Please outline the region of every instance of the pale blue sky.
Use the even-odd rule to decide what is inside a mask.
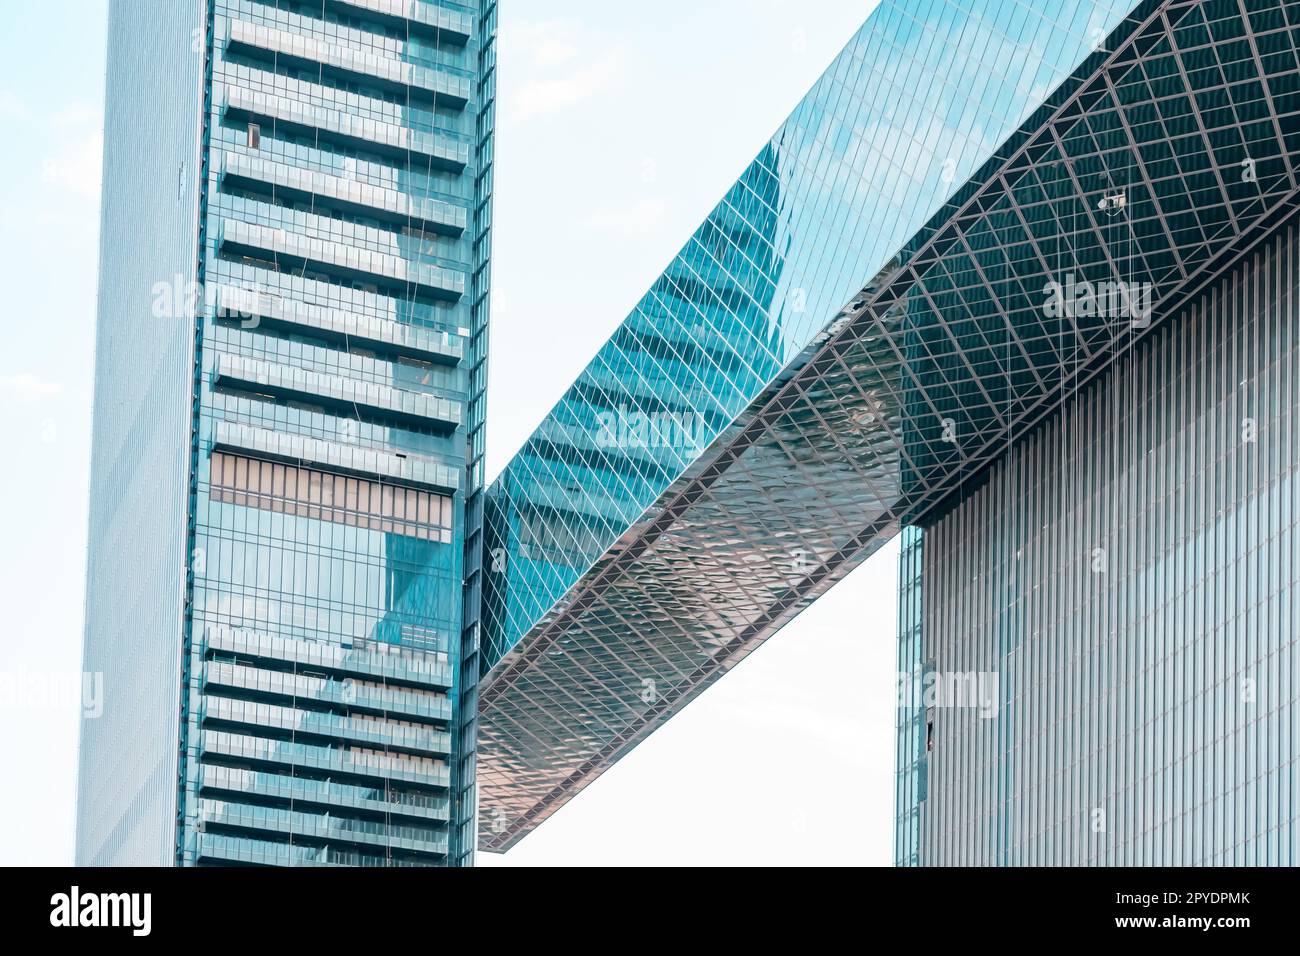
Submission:
[[[875,5],[874,0],[664,0],[652,5],[586,0],[502,0],[501,13],[492,354],[489,403],[489,471],[496,473]],[[42,698],[29,688],[77,673],[80,667],[106,5],[100,0],[0,4],[0,238],[0,264],[7,294],[0,364],[0,418],[7,464],[0,475],[0,595],[9,625],[0,646],[0,755],[22,783],[0,789],[0,864],[72,862],[77,702]],[[896,547],[890,545],[504,857],[487,857],[486,864],[888,863],[891,837]]]

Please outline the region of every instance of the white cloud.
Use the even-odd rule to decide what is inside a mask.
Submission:
[[[102,123],[102,111],[90,103],[79,102],[71,104],[55,113],[52,117],[52,123],[57,127],[65,128],[72,127],[83,127],[90,126],[98,129]]]
[[[41,167],[41,182],[56,188],[70,190],[83,198],[93,200],[99,197],[102,167],[103,135],[98,132],[65,144],[55,155],[46,158]]]
[[[512,96],[503,101],[503,120],[507,122],[524,120],[551,113],[584,101],[613,85],[620,77],[624,61],[622,46],[610,37],[566,21],[517,22],[504,31],[500,39],[502,60],[513,63]]]
[[[596,61],[563,77],[545,80],[534,81],[527,84],[516,98],[512,109],[507,113],[515,119],[533,118],[586,100],[611,83],[618,73],[621,66],[621,56],[613,50]]]
[[[0,119],[23,119],[29,114],[26,105],[19,96],[10,90],[0,90]]]
[[[42,399],[51,397],[59,393],[62,387],[60,383],[41,380],[29,373],[19,373],[14,375],[0,375],[0,395],[13,398],[24,404],[30,404]]]
[[[600,207],[590,215],[586,221],[587,227],[595,231],[617,235],[627,239],[646,235],[659,225],[663,220],[667,205],[662,199],[644,199],[623,205]]]
[[[577,53],[574,27],[561,21],[551,20],[503,24],[499,34],[498,41],[503,57],[509,57],[511,63],[519,64],[530,63],[538,67],[552,66],[572,59]]]

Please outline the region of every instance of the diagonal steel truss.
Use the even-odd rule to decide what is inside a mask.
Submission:
[[[1145,1],[838,316],[599,559],[483,680],[479,702],[480,847],[498,852],[511,846],[908,524],[923,522],[1084,382],[1185,306],[1207,284],[1300,205],[1295,170],[1300,147],[1300,102],[1292,82],[1300,65],[1300,5],[1259,0]],[[1070,273],[1091,283],[1118,282],[1151,290],[1150,320],[1128,314],[1045,314],[1044,290]],[[1124,196],[1124,212],[1108,217],[1099,205],[1115,194]]]

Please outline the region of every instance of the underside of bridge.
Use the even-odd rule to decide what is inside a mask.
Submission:
[[[1169,316],[1298,205],[1296,162],[1300,141],[1300,4],[1270,0],[1148,1],[1116,11],[1100,5],[1075,21],[1076,47],[1060,53],[1050,94],[1036,99],[1015,78],[982,98],[1020,97],[1002,112],[1016,121],[985,148],[946,167],[961,173],[892,250],[858,278],[859,294],[791,347],[790,294],[802,286],[783,226],[790,220],[779,135],[742,180],[728,207],[745,226],[713,218],[728,255],[769,279],[733,296],[702,269],[664,273],[665,295],[719,303],[748,333],[715,341],[639,311],[615,334],[624,354],[652,357],[654,376],[598,358],[574,387],[586,417],[552,413],[492,489],[487,511],[485,674],[479,701],[480,849],[509,848],[898,532],[977,481],[984,468],[1087,380]],[[706,407],[689,388],[667,400],[664,381],[685,376],[703,388],[710,373],[732,385],[738,398]],[[874,78],[860,55],[827,75],[841,85]],[[963,58],[931,47],[935,83],[961,83],[937,61]],[[888,9],[863,29],[888,37],[898,30]],[[623,428],[631,401],[639,401],[641,429]],[[912,28],[951,37],[940,17]],[[946,156],[930,155],[942,175]]]

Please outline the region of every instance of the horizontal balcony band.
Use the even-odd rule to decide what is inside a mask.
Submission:
[[[465,343],[463,336],[443,331],[436,331],[282,297],[277,293],[231,285],[221,285],[214,301],[216,318],[230,318],[249,324],[249,320],[256,319],[256,325],[280,329],[302,329],[335,345],[358,345],[383,354],[417,358],[446,365],[457,365],[464,359]]]
[[[393,254],[351,246],[342,241],[333,241],[225,217],[218,224],[217,246],[226,254],[236,256],[273,257],[281,267],[293,270],[309,265],[344,280],[375,280],[399,294],[415,291],[425,298],[456,301],[465,293],[466,279],[464,273],[421,262],[414,262]]]
[[[203,633],[207,649],[226,651],[263,664],[275,664],[291,667],[304,666],[335,677],[359,677],[374,678],[415,687],[448,690],[454,686],[452,666],[432,653],[380,642],[351,647],[279,637],[248,629],[218,624],[207,626]]]
[[[313,278],[290,272],[277,271],[272,264],[241,261],[217,257],[209,264],[211,281],[217,287],[226,286],[257,290],[270,299],[276,296],[325,309],[339,308],[346,316],[359,315],[375,321],[408,327],[408,318],[419,317],[431,322],[430,332],[434,337],[446,330],[452,352],[459,352],[461,359],[471,355],[470,342],[471,331],[467,326],[455,324],[458,309],[442,302],[432,304],[416,303],[404,292],[389,290],[365,290],[338,285],[327,278]],[[205,292],[204,305],[208,305],[210,292]],[[422,356],[434,361],[434,356]]]
[[[422,765],[419,760],[362,749],[341,749],[261,738],[244,734],[205,729],[201,736],[201,755],[236,760],[261,769],[292,767],[359,781],[372,781],[381,784],[388,780],[436,789],[447,789],[450,785],[450,772],[447,765],[430,761]]]
[[[206,796],[234,796],[250,800],[278,801],[325,811],[350,810],[426,822],[445,823],[450,819],[450,803],[447,796],[419,795],[420,803],[407,802],[418,795],[390,793],[386,787],[361,787],[334,782],[209,764],[202,766],[200,790]]]
[[[452,236],[462,235],[468,221],[468,210],[464,207],[436,199],[414,196],[400,191],[277,161],[231,151],[223,154],[223,183],[252,191],[273,192],[276,197],[287,200],[310,200],[317,211],[363,212],[394,225]]]
[[[409,691],[376,687],[347,678],[340,680],[297,673],[264,669],[239,663],[209,660],[204,665],[204,689],[213,688],[218,692],[234,691],[282,704],[288,701],[290,706],[298,706],[298,702],[312,702],[350,711],[420,721],[450,721],[452,703],[444,696],[424,695]]]
[[[461,424],[461,404],[447,399],[358,380],[309,371],[294,367],[226,353],[219,355],[214,372],[216,384],[239,387],[282,398],[318,403],[330,409],[356,413],[363,409],[376,416],[397,424],[429,427],[449,433]]]
[[[200,822],[204,832],[240,830],[292,838],[294,842],[335,843],[349,844],[363,848],[405,851],[411,853],[445,855],[448,842],[445,835],[431,840],[427,835],[406,835],[402,832],[409,829],[400,824],[380,824],[341,817],[207,799],[202,799],[199,806]]]
[[[227,49],[244,54],[270,54],[284,66],[315,66],[345,75],[364,77],[387,89],[426,94],[440,104],[459,109],[466,105],[474,89],[469,78],[379,55],[370,51],[329,42],[320,38],[241,20],[231,20],[228,26]]]
[[[228,836],[221,834],[199,833],[195,845],[195,854],[198,862],[213,861],[225,864],[233,863],[252,866],[301,867],[311,867],[348,866],[348,863],[329,859],[329,848],[315,847]]]
[[[245,117],[274,120],[292,131],[322,134],[325,139],[331,138],[348,145],[360,144],[391,157],[405,159],[411,154],[418,154],[439,167],[458,172],[464,170],[470,160],[470,144],[440,135],[350,113],[344,110],[303,103],[288,96],[224,84],[225,116],[233,121]]]
[[[419,756],[445,757],[450,755],[452,737],[446,732],[406,726],[390,721],[344,717],[327,712],[303,710],[293,707],[206,695],[201,707],[200,718],[206,728],[233,730],[240,733],[282,732],[292,734],[294,738],[347,743],[398,751]]]
[[[194,856],[198,863],[241,864],[255,866],[300,867],[341,867],[345,866],[400,867],[426,865],[405,859],[350,852],[335,847],[271,842],[267,840],[207,833],[199,833],[195,842]]]
[[[397,483],[449,493],[459,490],[460,470],[430,459],[391,453],[266,429],[235,422],[221,421],[216,424],[213,448],[249,452],[259,457],[295,464],[318,465],[343,474],[384,479]]]
[[[419,0],[324,0],[325,7],[342,11],[363,18],[368,16],[391,25],[403,25],[415,32],[463,45],[472,37],[474,28],[474,17],[470,14]]]

